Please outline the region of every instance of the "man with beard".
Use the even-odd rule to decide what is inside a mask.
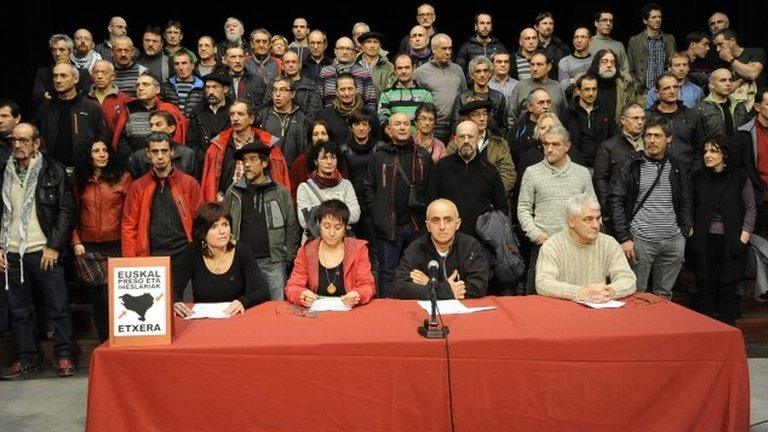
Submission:
[[[279,142],[287,164],[291,166],[295,158],[305,150],[306,144],[306,125],[308,124],[305,113],[301,107],[294,103],[295,91],[294,82],[289,78],[281,77],[274,80],[270,85],[272,92],[272,104],[261,109],[257,116],[260,128],[279,138]]]
[[[450,136],[453,107],[457,96],[468,89],[463,70],[456,64],[451,61],[452,55],[452,40],[448,35],[440,33],[433,36],[431,43],[433,55],[429,62],[422,65],[416,70],[415,79],[433,94],[434,105],[439,109],[434,134],[437,139],[446,142]]]
[[[146,72],[147,68],[134,61],[134,46],[132,40],[126,36],[117,36],[112,44],[115,72],[115,76],[114,83],[119,91],[123,92],[132,98],[136,98],[136,89],[135,85],[138,78]]]
[[[243,163],[233,156],[236,151],[251,143],[260,143],[271,149],[268,157],[271,165],[270,174],[273,180],[290,190],[290,182],[287,166],[281,150],[278,144],[279,139],[267,132],[254,126],[256,118],[256,110],[248,100],[238,99],[229,107],[229,117],[231,126],[215,136],[210,143],[206,152],[201,184],[204,202],[221,201],[226,190],[234,183],[243,177]]]
[[[690,69],[690,59],[682,52],[673,54],[667,64],[667,72],[664,74],[669,74],[675,77],[678,81],[677,85],[679,92],[678,97],[686,107],[692,108],[704,98],[704,91],[697,85],[688,80],[688,76]],[[657,86],[653,90],[649,90],[646,96],[645,108],[651,108],[658,101]]]
[[[456,57],[456,63],[468,74],[469,72],[468,67],[471,60],[480,55],[490,58],[495,53],[499,51],[506,51],[506,49],[499,39],[491,35],[492,29],[492,18],[490,14],[484,13],[478,13],[475,17],[475,21],[474,25],[475,35],[465,42],[460,48]],[[467,75],[468,80],[471,77]]]
[[[625,47],[622,42],[612,39],[610,35],[614,26],[614,14],[606,9],[596,12],[594,22],[596,32],[591,39],[589,47],[589,52],[594,55],[601,50],[609,50],[613,52],[616,57],[616,63],[621,73],[629,75],[629,65]]]
[[[292,26],[292,32],[294,36],[294,40],[289,44],[288,49],[298,54],[301,63],[305,63],[309,58],[310,55],[308,41],[309,28],[307,19],[303,17],[298,17],[294,19]]]
[[[198,161],[202,161],[209,144],[214,137],[230,125],[229,116],[229,108],[232,103],[227,94],[232,83],[231,79],[224,71],[216,71],[203,77],[205,98],[206,102],[199,105],[197,111],[190,116],[187,144],[196,151]]]
[[[520,81],[515,87],[507,103],[508,124],[514,124],[521,112],[523,103],[532,90],[539,88],[545,89],[551,98],[552,104],[551,110],[557,114],[560,118],[564,118],[567,106],[564,92],[559,82],[549,78],[549,73],[553,66],[543,51],[538,51],[530,57],[531,78]]]
[[[683,262],[686,238],[691,235],[693,226],[690,188],[687,173],[674,158],[669,158],[667,150],[672,138],[669,122],[664,119],[658,122],[648,122],[643,135],[645,151],[635,153],[621,166],[613,177],[609,198],[609,210],[615,231],[615,237],[620,244],[637,278],[637,291],[643,292],[650,288],[654,293],[667,299],[672,299],[672,290]],[[649,276],[653,272],[653,280],[649,287]]]
[[[722,68],[712,72],[709,79],[709,95],[696,105],[695,109],[700,113],[705,140],[718,135],[734,136],[737,129],[749,121],[749,115],[744,102],[737,99],[733,94],[735,90],[732,71]]]
[[[517,85],[518,81],[510,76],[511,56],[509,52],[505,51],[498,51],[491,56],[491,60],[493,65],[493,74],[488,84],[490,88],[498,91],[503,94],[506,99],[509,99],[514,88]]]
[[[370,161],[363,180],[364,205],[371,220],[376,237],[379,266],[379,297],[385,298],[393,296],[392,283],[402,252],[416,238],[421,228],[425,209],[417,204],[425,201],[424,191],[432,168],[432,161],[428,152],[414,142],[410,135],[410,120],[406,114],[396,113],[391,116],[387,128],[387,135],[391,138],[391,142],[383,144]]]
[[[48,156],[67,167],[79,166],[77,159],[85,154],[85,149],[95,140],[106,136],[107,130],[100,107],[77,91],[77,85],[80,78],[78,68],[68,63],[60,63],[53,67],[53,82],[55,90],[55,97],[42,105],[36,114],[36,123],[44,146]]]
[[[379,98],[378,118],[381,125],[385,126],[390,116],[395,113],[406,113],[413,122],[415,112],[419,105],[423,103],[433,103],[433,98],[431,92],[417,84],[414,79],[414,70],[411,57],[408,54],[402,53],[395,58],[394,68],[395,66],[396,81],[392,86],[382,92]]]
[[[120,113],[126,109],[126,104],[132,100],[131,97],[117,88],[114,83],[115,77],[115,68],[111,62],[104,60],[97,60],[94,65],[91,74],[94,83],[87,97],[101,106],[102,112],[105,120],[109,135],[110,137],[114,132]]]
[[[179,51],[172,56],[174,75],[162,84],[161,91],[161,97],[166,101],[175,105],[189,118],[203,100],[204,95],[203,88],[203,81],[198,77],[193,75],[194,65],[192,60],[187,51]]]
[[[293,203],[289,192],[284,186],[274,181],[270,174],[270,155],[271,149],[258,142],[251,142],[235,152],[234,157],[243,167],[243,176],[228,188],[224,197],[224,203],[232,218],[232,239],[237,242],[241,242],[249,246],[255,257],[256,264],[264,277],[272,300],[280,301],[284,299],[284,288],[287,278],[286,270],[288,265],[292,263],[301,237],[301,233]]]
[[[303,110],[306,116],[307,123],[311,122],[322,108],[322,102],[319,91],[315,82],[302,73],[302,64],[298,54],[293,51],[287,51],[283,56],[282,60],[283,66],[283,77],[293,80],[294,93],[293,102]],[[262,106],[272,105],[272,82],[267,87]]]
[[[616,129],[614,118],[603,107],[596,103],[598,92],[597,78],[590,75],[583,75],[576,80],[575,97],[569,106],[566,126],[570,134],[573,148],[571,155],[575,161],[591,170],[594,166],[596,153],[600,144],[615,133]]]
[[[517,176],[508,145],[505,139],[493,133],[489,126],[489,121],[492,104],[487,100],[472,100],[463,106],[459,113],[461,118],[471,120],[478,128],[478,141],[477,150],[479,155],[487,160],[498,172],[502,181],[506,195],[510,195],[516,180]],[[447,146],[445,154],[447,156],[456,152],[459,142],[455,139]]]
[[[646,113],[638,103],[631,103],[622,108],[620,115],[620,130],[616,135],[601,143],[595,156],[594,173],[596,191],[601,207],[607,209],[611,178],[619,167],[634,153],[644,150],[643,135],[646,119]],[[606,212],[603,216],[604,224],[610,228],[610,213]]]
[[[618,121],[621,110],[627,103],[634,102],[636,98],[635,86],[630,76],[619,72],[617,68],[617,58],[615,53],[609,50],[601,50],[595,54],[587,74],[594,76],[598,78],[598,97],[597,101],[598,105],[604,107],[609,115],[609,118],[613,118]]]
[[[91,72],[96,61],[101,59],[101,57],[98,53],[94,51],[94,44],[92,34],[86,29],[82,29],[75,30],[74,37],[74,50],[71,55],[70,58],[74,65],[80,69]]]
[[[455,131],[457,151],[453,154],[442,158],[436,165],[430,177],[429,186],[429,196],[431,201],[440,198],[448,199],[456,204],[462,223],[459,229],[462,233],[478,238],[475,230],[477,219],[480,215],[493,210],[499,210],[507,214],[508,204],[504,186],[497,170],[478,150],[480,136],[478,127],[474,122],[467,120],[458,124]]]
[[[228,48],[238,47],[242,48],[244,53],[248,53],[249,49],[248,44],[246,44],[243,38],[245,31],[242,21],[234,17],[230,17],[226,19],[224,27],[225,40],[217,45],[218,56],[225,57]]]
[[[414,70],[428,61],[432,54],[429,43],[430,43],[430,38],[427,29],[420,25],[416,25],[411,30],[409,34],[409,44],[407,53],[413,61],[413,66]]]
[[[563,126],[552,126],[541,138],[544,157],[542,161],[527,168],[523,174],[518,202],[517,215],[521,227],[530,241],[534,243],[531,249],[526,290],[528,294],[535,293],[536,264],[540,248],[549,238],[566,228],[565,207],[567,200],[575,194],[586,193],[595,198],[591,177],[586,168],[571,161],[568,152],[571,146],[569,132]]]
[[[55,34],[49,38],[49,47],[53,62],[51,65],[37,69],[34,80],[32,95],[33,106],[37,107],[45,101],[52,99],[56,92],[54,86],[52,71],[55,65],[61,63],[72,64],[71,58],[73,53],[74,45],[72,40],[69,36],[62,34]],[[80,78],[77,84],[77,93],[88,93],[91,83],[90,71],[77,68]]]
[[[270,82],[281,74],[281,68],[270,54],[270,46],[272,36],[270,32],[263,28],[259,28],[252,31],[250,35],[250,44],[252,55],[246,59],[244,64],[245,68],[250,74],[263,80],[265,84]]]
[[[341,73],[335,81],[335,90],[336,98],[331,105],[321,110],[316,116],[316,120],[322,120],[326,122],[335,141],[342,143],[347,141],[350,133],[347,118],[351,112],[358,110],[364,106],[356,88],[357,82],[354,76],[348,73]],[[370,119],[370,123],[373,127],[372,135],[376,137],[380,136],[378,124],[376,117],[372,115]]]
[[[460,113],[463,107],[472,101],[482,100],[490,102],[491,107],[489,113],[490,117],[489,128],[494,135],[503,136],[507,133],[508,125],[507,106],[505,97],[499,92],[490,88],[488,85],[490,81],[493,66],[491,62],[487,57],[480,55],[471,60],[469,64],[469,75],[471,79],[472,86],[469,90],[458,95],[453,105],[453,114],[452,116],[453,124],[457,124],[459,119]]]
[[[377,95],[370,71],[360,65],[355,63],[355,48],[354,43],[350,37],[342,37],[337,40],[335,47],[336,58],[331,65],[323,66],[319,74],[319,86],[322,99],[325,107],[330,107],[336,98],[336,81],[341,74],[351,74],[355,82],[355,86],[358,93],[362,99],[363,104],[374,113],[377,107]]]
[[[578,78],[586,73],[591,63],[592,55],[589,51],[590,33],[586,27],[578,27],[574,33],[573,39],[574,53],[562,58],[558,64],[558,80],[565,91],[567,95],[571,95],[573,90],[573,86]]]
[[[662,11],[660,6],[650,2],[642,8],[642,18],[645,28],[642,32],[630,38],[627,48],[630,73],[633,78],[640,88],[640,94],[644,94],[647,90],[652,88],[657,77],[663,73],[666,62],[676,51],[674,36],[661,31],[662,19]]]
[[[677,160],[686,171],[690,172],[694,166],[701,167],[701,158],[704,134],[699,113],[695,109],[687,107],[684,102],[680,100],[680,89],[678,77],[671,74],[662,74],[656,81],[656,101],[653,106],[646,110],[646,116],[649,122],[654,122],[664,119],[670,121],[673,133],[673,138],[669,151],[669,155]],[[687,58],[681,59],[687,63]]]
[[[310,53],[308,60],[302,64],[305,71],[305,75],[320,85],[320,80],[319,76],[322,68],[333,64],[333,61],[324,54],[327,47],[327,36],[323,31],[315,29],[310,32],[308,38],[309,53]]]
[[[114,63],[113,48],[114,42],[118,37],[127,35],[127,23],[125,19],[119,16],[114,16],[109,21],[107,30],[108,30],[109,37],[99,44],[94,47],[94,49],[101,57],[103,59]],[[137,58],[139,54],[138,50],[134,48],[132,54],[132,58]]]
[[[538,44],[537,49],[545,52],[548,59],[554,66],[548,73],[551,80],[558,80],[558,74],[557,65],[559,65],[560,60],[570,54],[570,50],[567,45],[560,39],[554,35],[554,18],[552,13],[548,12],[541,12],[536,17],[534,21],[534,28],[538,35]]]
[[[245,52],[242,47],[232,47],[227,49],[224,58],[224,63],[225,64],[233,85],[229,88],[229,96],[232,100],[239,99],[245,99],[250,101],[252,105],[258,109],[263,102],[266,89],[266,85],[263,79],[255,76],[245,69]]]
[[[147,68],[149,72],[160,82],[165,82],[171,75],[171,62],[168,56],[163,53],[163,45],[162,30],[156,26],[148,26],[143,34],[142,43],[144,51],[137,61],[141,65]]]

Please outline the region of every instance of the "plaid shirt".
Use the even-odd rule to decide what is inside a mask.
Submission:
[[[655,88],[655,82],[658,77],[663,74],[666,60],[663,39],[661,35],[654,37],[647,36],[646,41],[647,43],[649,56],[646,71],[646,85],[647,89]]]

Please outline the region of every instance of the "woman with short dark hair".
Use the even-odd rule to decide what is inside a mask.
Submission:
[[[230,316],[243,313],[245,309],[269,300],[269,291],[250,248],[243,244],[236,245],[232,242],[231,231],[231,217],[222,203],[208,203],[200,207],[193,222],[193,240],[181,257],[173,270],[174,288],[174,312],[177,316],[186,317],[193,312],[182,300],[184,290],[191,278],[193,302],[209,303],[230,302],[223,312]]]
[[[293,304],[308,307],[320,296],[340,296],[345,305],[351,307],[368,303],[373,297],[375,290],[366,241],[345,236],[350,216],[348,207],[340,200],[330,199],[319,205],[316,215],[316,220],[319,227],[320,237],[306,243],[297,253],[293,271],[285,288],[286,298]]]

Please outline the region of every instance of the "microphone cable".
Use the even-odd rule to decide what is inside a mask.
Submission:
[[[451,363],[450,350],[448,340],[449,336],[450,335],[446,334],[444,340],[446,356],[447,377],[448,387],[449,411],[450,415],[451,427],[450,431],[455,432],[454,413],[452,394],[452,386]],[[444,322],[438,306],[436,304],[436,309],[439,321],[441,326],[445,328]]]

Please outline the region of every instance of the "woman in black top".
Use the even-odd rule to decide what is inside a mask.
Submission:
[[[250,248],[244,244],[234,245],[231,240],[231,217],[221,203],[207,203],[199,209],[193,223],[193,241],[188,247],[173,270],[175,303],[174,312],[177,316],[186,317],[193,312],[181,299],[186,286],[191,278],[194,301],[204,303],[231,302],[224,312],[230,316],[242,313],[247,308],[269,300],[269,291]]]
[[[754,227],[756,215],[754,193],[747,173],[739,168],[730,165],[733,153],[733,144],[727,136],[710,138],[703,146],[704,168],[693,173],[692,177],[694,213],[694,232],[692,238],[692,249],[695,254],[694,264],[697,284],[696,310],[730,325],[734,325],[738,308],[736,286],[744,277],[747,255],[747,244]]]

